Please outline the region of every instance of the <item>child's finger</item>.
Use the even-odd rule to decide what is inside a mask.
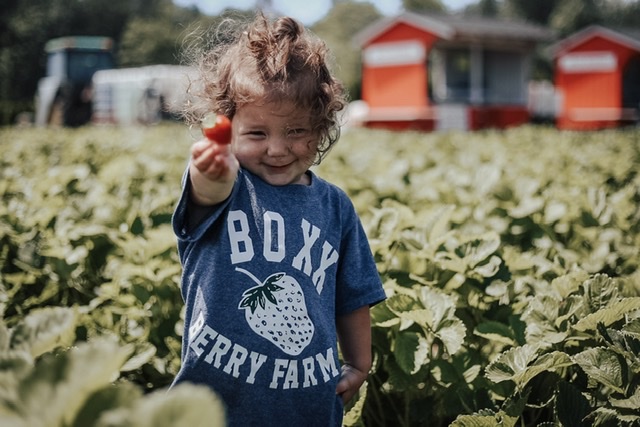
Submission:
[[[215,180],[223,176],[227,172],[229,168],[223,157],[219,155],[216,155],[211,163],[207,169],[203,173],[211,179]]]
[[[191,151],[194,164],[200,169],[206,169],[210,163],[215,162],[215,157],[221,154],[229,154],[228,147],[220,144],[205,140],[201,140],[193,144]]]
[[[353,383],[352,379],[350,375],[346,375],[341,378],[338,383],[336,387],[336,394],[342,397],[343,403],[347,404],[355,394],[356,389]]]
[[[216,145],[215,143],[211,141],[206,139],[202,139],[194,143],[191,148],[191,152],[192,156],[197,157],[201,155],[207,150],[212,148]]]
[[[216,154],[212,147],[207,147],[201,151],[195,147],[192,156],[192,161],[198,170],[203,171],[207,169],[214,161]]]

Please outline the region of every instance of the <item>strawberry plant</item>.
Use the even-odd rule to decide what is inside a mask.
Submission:
[[[140,389],[125,381],[113,381],[127,364],[133,362],[131,346],[120,346],[115,339],[100,338],[69,347],[74,341],[74,331],[77,314],[74,309],[65,307],[50,307],[33,310],[10,329],[0,320],[0,423],[4,426],[26,427],[35,425],[96,427],[117,426],[172,426],[186,424],[196,426],[224,426],[224,410],[220,401],[212,392],[201,386],[180,386],[167,393],[161,390],[144,396]]]
[[[629,355],[630,344],[624,349],[611,350],[613,336],[629,341],[639,311],[635,303],[640,289],[638,269],[640,212],[635,207],[640,200],[640,178],[637,172],[640,150],[636,131],[592,134],[560,134],[545,128],[524,128],[514,132],[457,133],[421,135],[406,133],[385,140],[386,133],[353,133],[346,152],[339,147],[331,154],[340,161],[321,165],[351,191],[353,199],[366,220],[372,246],[389,299],[372,310],[376,359],[360,421],[365,425],[454,425],[458,426],[629,425],[637,424],[636,380],[629,367],[637,364]],[[577,281],[576,295],[599,283],[613,283],[626,298],[608,308],[593,306],[590,311],[567,312],[578,295],[542,298],[553,285]],[[591,319],[590,330],[560,338],[558,325],[572,330],[581,315]],[[593,366],[610,359],[620,360],[619,365],[609,364],[596,375],[604,382],[591,384]],[[619,371],[628,376],[625,387],[611,388],[607,375],[619,376]],[[499,370],[516,370],[526,381],[515,386],[507,374],[498,375]],[[549,322],[543,327],[535,321],[534,306]],[[540,336],[544,330],[557,340],[542,346]],[[388,167],[379,153],[386,150],[386,158],[398,159]],[[347,176],[338,172],[342,168],[357,172]],[[601,325],[593,319],[612,318]],[[552,317],[554,304],[563,306]]]
[[[126,130],[110,130],[114,142],[95,139],[98,132],[87,128],[66,132],[45,130],[29,132],[15,129],[4,131],[2,140],[5,145],[4,167],[0,173],[3,191],[0,212],[0,254],[0,280],[7,293],[8,302],[5,317],[10,326],[34,309],[51,306],[78,306],[77,339],[84,340],[107,333],[117,335],[123,344],[133,344],[139,365],[132,366],[123,374],[147,389],[168,385],[177,371],[179,363],[180,340],[175,331],[180,319],[178,280],[180,273],[173,234],[169,222],[178,189],[156,183],[180,180],[183,158],[151,140],[168,130],[156,129],[157,135]],[[189,137],[181,128],[173,128],[177,138]],[[126,146],[119,146],[121,141],[127,141]]]
[[[349,406],[344,423],[349,426],[631,426],[639,424],[640,282],[640,140],[636,129],[565,133],[533,125],[501,132],[402,133],[349,129],[316,172],[347,190],[364,222],[388,299],[372,309],[374,364],[370,377]],[[0,418],[0,425],[36,425],[47,417],[62,425],[163,425],[176,405],[184,408],[192,390],[173,394],[174,403],[162,392],[179,369],[183,315],[179,287],[180,267],[170,221],[191,142],[201,137],[176,124],[148,128],[0,129],[0,360]],[[254,284],[242,303],[248,321],[267,339],[283,322],[264,327],[255,320],[266,313],[285,309],[285,296],[296,295],[296,284],[283,277],[258,278],[245,273]],[[286,344],[289,352],[303,347],[302,341]],[[182,413],[201,414],[203,406]],[[58,397],[70,403],[60,408]]]

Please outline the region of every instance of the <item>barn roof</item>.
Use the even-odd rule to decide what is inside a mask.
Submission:
[[[524,42],[538,42],[551,40],[553,33],[547,28],[520,21],[491,19],[483,17],[472,17],[456,15],[428,15],[409,12],[405,12],[397,16],[382,18],[364,29],[354,37],[354,42],[361,47],[365,46],[372,40],[381,35],[399,23],[404,23],[435,34],[446,41],[474,41],[495,40],[508,40]]]
[[[613,29],[607,28],[597,25],[592,25],[581,30],[560,41],[549,47],[547,51],[552,57],[556,57],[572,49],[590,39],[596,36],[600,36],[619,44],[640,52],[640,30],[635,28],[619,29]]]

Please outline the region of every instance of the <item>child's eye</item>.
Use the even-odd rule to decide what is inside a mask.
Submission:
[[[289,137],[300,137],[305,136],[308,134],[308,130],[304,128],[292,128],[294,129],[289,129],[287,133]]]
[[[263,138],[267,135],[266,134],[264,131],[256,130],[254,131],[249,131],[246,133],[249,137],[254,138]]]

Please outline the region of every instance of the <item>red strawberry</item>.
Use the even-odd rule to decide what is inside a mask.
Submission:
[[[221,144],[230,144],[231,140],[231,121],[225,116],[213,113],[207,113],[201,121],[201,125],[203,133],[208,139],[213,140]]]

